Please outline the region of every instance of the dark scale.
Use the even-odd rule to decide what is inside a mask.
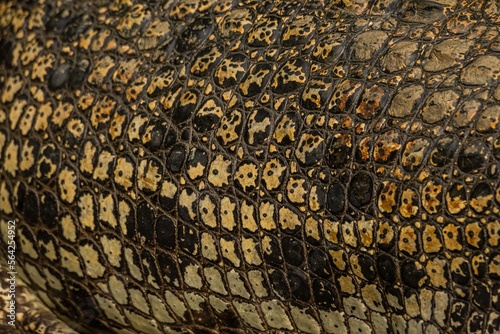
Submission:
[[[277,297],[286,300],[290,298],[290,292],[289,288],[288,279],[284,272],[282,270],[271,268],[273,269],[268,270],[268,273],[271,284],[271,288]]]
[[[301,301],[308,302],[310,297],[310,293],[309,289],[310,283],[308,277],[305,272],[299,269],[292,268],[288,270],[287,277],[289,283],[292,296]]]
[[[290,264],[295,266],[300,267],[305,259],[303,247],[298,239],[287,236],[283,236],[281,242],[281,243],[285,260]]]
[[[137,225],[137,240],[143,243],[149,243],[153,241],[154,237],[155,225],[154,227],[155,221],[155,213],[153,209],[150,204],[144,201],[138,204],[136,213],[137,217],[136,221]]]
[[[350,203],[357,208],[361,207],[369,203],[372,197],[373,187],[373,182],[371,177],[366,173],[361,172],[354,175],[350,182],[348,196]]]
[[[350,160],[351,156],[352,144],[352,138],[350,134],[338,134],[332,138],[328,148],[327,164],[332,168],[336,168],[344,166],[346,162]]]
[[[152,127],[148,142],[145,145],[147,148],[154,152],[159,150],[160,149],[165,137],[165,131],[167,126],[159,121],[149,125]]]
[[[24,183],[20,183],[18,189],[17,189],[15,206],[15,210],[19,212],[24,212],[25,203],[26,201],[27,191],[26,186]]]
[[[312,287],[315,300],[320,308],[334,309],[338,307],[340,302],[338,294],[338,291],[335,286],[331,281],[320,279],[314,279]]]
[[[459,154],[457,162],[460,169],[461,170],[466,173],[472,172],[473,173],[477,173],[479,169],[483,168],[483,167],[488,159],[489,155],[488,149],[485,147],[484,143],[477,141],[473,142],[470,142],[463,148]]]
[[[179,53],[183,53],[187,51],[192,51],[192,49],[197,47],[203,43],[210,35],[213,29],[213,22],[208,18],[201,18],[196,20],[188,26],[185,29],[180,36],[180,39],[177,43],[177,48],[176,48]]]
[[[55,69],[52,73],[49,80],[49,88],[54,89],[54,90],[60,88],[67,82],[70,77],[72,71],[71,68],[71,64],[69,63],[64,63],[55,68]]]
[[[24,215],[27,223],[34,225],[37,224],[39,215],[39,211],[38,210],[39,206],[38,199],[35,193],[33,192],[28,192],[25,198]]]
[[[156,243],[158,247],[168,249],[172,249],[176,246],[176,242],[175,225],[171,218],[165,216],[161,216],[157,218],[155,227],[156,229],[155,233]]]
[[[173,258],[171,255],[163,251],[159,251],[157,255],[157,259],[161,275],[165,281],[169,282],[175,285],[179,285],[181,282],[180,270],[178,266],[178,260]]]
[[[72,89],[76,89],[80,87],[86,79],[90,65],[90,61],[86,59],[81,59],[77,60],[75,65],[68,80],[68,84]]]
[[[318,249],[314,249],[309,252],[308,257],[308,262],[310,270],[315,274],[321,277],[327,278],[331,276],[331,270],[328,264],[328,258],[324,252]]]
[[[377,269],[380,274],[380,278],[386,281],[391,283],[396,281],[397,277],[397,266],[392,257],[391,256],[382,254],[377,259]]]
[[[172,147],[172,148],[168,154],[166,162],[166,165],[167,169],[174,173],[176,173],[180,171],[184,163],[184,162],[186,155],[186,149],[184,145],[182,144],[176,144],[176,145]]]
[[[179,245],[180,249],[181,249],[188,253],[195,255],[199,252],[199,239],[197,231],[188,225],[178,226],[178,230],[177,232]]]
[[[423,266],[418,263],[412,262],[406,262],[401,268],[401,277],[403,282],[407,285],[414,288],[418,288],[422,287],[425,283],[426,272]]]
[[[475,285],[472,291],[472,299],[474,304],[483,309],[489,309],[490,307],[490,300],[491,292],[487,286],[483,284],[479,283],[480,284]]]
[[[47,28],[47,31],[52,31],[60,33],[68,24],[73,19],[74,13],[72,13],[71,9],[67,8],[61,8],[59,11],[48,20],[46,28]]]
[[[449,332],[494,333],[500,332],[500,243],[498,162],[500,158],[499,11],[494,1],[325,1],[201,1],[181,0],[168,2],[87,0],[59,5],[52,0],[7,1],[0,6],[0,152],[0,238],[9,241],[9,221],[16,220],[16,269],[27,282],[18,286],[16,303],[20,330],[41,333],[173,333],[241,334],[263,332],[318,333],[444,333]],[[0,317],[6,319],[7,297],[0,297]],[[0,287],[8,289],[7,267],[0,276]],[[48,306],[34,301],[35,294]]]

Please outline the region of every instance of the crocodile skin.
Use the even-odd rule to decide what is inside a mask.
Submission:
[[[500,4],[498,0],[373,1],[347,0],[316,1],[188,0],[154,1],[118,0],[0,1],[0,227],[2,266],[6,264],[9,219],[17,222],[16,270],[27,286],[19,288],[17,324],[23,332],[72,333],[71,329],[49,314],[49,309],[77,331],[92,333],[500,333],[500,37]],[[5,268],[1,270],[2,292],[6,287]],[[5,309],[0,311],[2,328],[6,328]],[[36,311],[42,301],[48,308]],[[4,292],[0,304],[7,306]]]

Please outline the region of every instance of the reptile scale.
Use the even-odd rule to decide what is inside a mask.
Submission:
[[[500,0],[384,0],[264,1],[242,0],[77,0],[0,1],[0,332],[5,333],[283,333],[500,333]],[[9,278],[7,262],[10,221],[15,221],[16,326],[9,325]]]

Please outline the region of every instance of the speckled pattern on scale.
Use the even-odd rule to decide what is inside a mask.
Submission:
[[[346,333],[500,333],[500,3],[496,0],[414,0],[332,1],[174,0],[169,1],[93,0],[0,1],[0,236],[5,246],[8,220],[17,219],[17,269],[27,286],[19,289],[17,326],[25,332],[72,333],[27,294],[28,286],[47,307],[78,331],[92,333]],[[0,310],[0,323],[6,322],[5,310]]]

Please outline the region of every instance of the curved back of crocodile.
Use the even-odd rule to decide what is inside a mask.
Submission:
[[[17,220],[17,262],[19,274],[50,308],[70,319],[79,330],[130,333],[245,333],[281,331],[312,333],[385,333],[498,332],[500,328],[500,193],[499,174],[500,148],[500,5],[497,0],[373,1],[322,1],[182,0],[170,1],[99,0],[55,1],[0,2],[0,236],[7,241],[9,220]]]

